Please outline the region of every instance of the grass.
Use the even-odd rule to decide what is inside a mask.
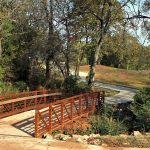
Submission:
[[[96,71],[95,80],[102,82],[110,83],[112,84],[123,85],[135,88],[141,88],[146,87],[150,85],[150,70],[148,71],[141,71],[129,70],[114,68],[106,66],[101,65],[97,65],[96,67]],[[80,67],[80,71],[84,72],[88,72],[89,70],[89,65],[85,65]]]
[[[149,139],[150,137],[148,136],[137,137],[128,135],[122,135],[118,136],[100,136],[98,139],[102,142],[98,142],[102,144],[99,145],[104,145],[108,147],[131,147],[146,148],[150,148],[150,143]],[[92,140],[94,141],[93,139],[89,139],[89,142],[87,143],[92,144]]]

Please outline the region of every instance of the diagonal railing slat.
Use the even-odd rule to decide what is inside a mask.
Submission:
[[[35,137],[42,137],[42,135],[48,132],[48,133],[52,133],[54,131],[59,129],[62,130],[66,124],[67,124],[79,118],[92,112],[94,112],[95,109],[98,104],[102,104],[97,108],[101,107],[104,102],[104,92],[95,92],[91,93],[88,93],[75,96],[60,100],[56,101],[57,102],[52,102],[49,104],[44,108],[37,108],[35,115]],[[43,118],[47,118],[47,122],[46,122],[42,122],[44,121],[39,118],[43,115],[42,119]],[[40,125],[43,124],[45,125],[45,123],[47,124],[47,127],[45,126],[41,126],[44,128],[41,129]],[[55,116],[57,117],[53,117],[53,114],[57,115]],[[47,112],[47,114],[45,113],[42,112]],[[49,111],[45,111],[45,109],[47,110]],[[48,118],[46,117],[49,116]],[[57,110],[57,114],[56,112]]]
[[[17,95],[17,97],[14,96],[15,94],[13,96],[13,99],[11,99],[12,95],[11,94],[10,99],[7,99],[3,98],[3,100],[0,100],[0,118],[6,117],[12,115],[23,112],[30,110],[35,109],[38,107],[43,107],[48,106],[46,105],[52,102],[52,101],[56,99],[60,99],[60,97],[62,94],[61,92],[53,93],[49,93],[49,91],[43,90],[41,91],[37,91],[29,92],[25,93],[26,95],[29,94],[33,96],[20,97],[18,98],[19,93],[15,95]],[[35,93],[39,95],[34,95]],[[21,96],[23,95],[21,94],[20,94]],[[43,94],[42,92],[43,91]]]

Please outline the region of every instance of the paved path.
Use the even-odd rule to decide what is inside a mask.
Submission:
[[[137,91],[136,89],[130,88],[124,86],[120,86],[109,84],[103,83],[96,81],[94,82],[94,86],[98,87],[105,88],[113,90],[119,91],[119,93],[115,95],[110,97],[106,97],[106,103],[112,104],[125,103],[131,101],[133,101],[133,98]],[[85,81],[85,78],[88,74],[84,72],[80,72],[79,74],[82,80]]]

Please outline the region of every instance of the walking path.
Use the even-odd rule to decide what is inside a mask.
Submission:
[[[133,98],[137,91],[136,89],[131,88],[123,86],[114,85],[105,83],[100,83],[102,82],[95,81],[94,84],[95,87],[107,88],[108,89],[119,91],[119,93],[115,95],[110,97],[106,97],[105,102],[111,104],[115,104],[124,103],[128,102],[133,101]],[[88,74],[84,72],[80,72],[79,74],[82,80],[85,81],[87,80],[85,79]]]

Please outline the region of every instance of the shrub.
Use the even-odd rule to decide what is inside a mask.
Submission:
[[[18,89],[10,83],[5,83],[1,81],[0,82],[0,93],[1,95],[5,95],[6,93],[17,92],[20,90]]]
[[[51,89],[60,89],[62,86],[62,80],[56,79],[52,79],[54,80],[51,80],[47,83],[46,88]]]
[[[127,131],[127,129],[124,125],[123,122],[118,121],[120,120],[111,120],[107,117],[103,115],[104,116],[96,116],[91,120],[92,130],[95,132],[93,133],[98,133],[102,135],[117,135],[123,133]]]
[[[84,82],[79,82],[79,78],[76,77],[72,75],[70,76],[64,80],[63,87],[63,88],[65,92],[66,93],[70,95],[79,94],[79,93],[83,93],[89,90],[87,86]]]
[[[31,90],[35,90],[40,88],[39,87],[45,84],[45,78],[43,72],[43,70],[37,67],[38,68],[34,67],[36,68],[32,68],[32,70],[30,72],[29,79],[29,83]]]
[[[56,135],[61,133],[61,131],[57,130],[56,130],[52,132],[52,135],[55,136],[56,136]]]
[[[5,73],[4,69],[0,66],[0,81],[2,81],[4,77],[4,73]]]
[[[14,85],[18,90],[22,92],[25,91],[29,91],[29,87],[28,87],[27,83],[26,83],[23,81],[17,81],[19,82],[15,82]]]
[[[134,97],[134,103],[133,103],[131,108],[135,116],[134,126],[134,130],[138,130],[143,132],[147,132],[150,131],[150,88],[144,88],[138,92]]]
[[[138,92],[134,97],[134,103],[136,107],[140,106],[147,103],[148,102],[150,102],[150,88],[144,88]]]

